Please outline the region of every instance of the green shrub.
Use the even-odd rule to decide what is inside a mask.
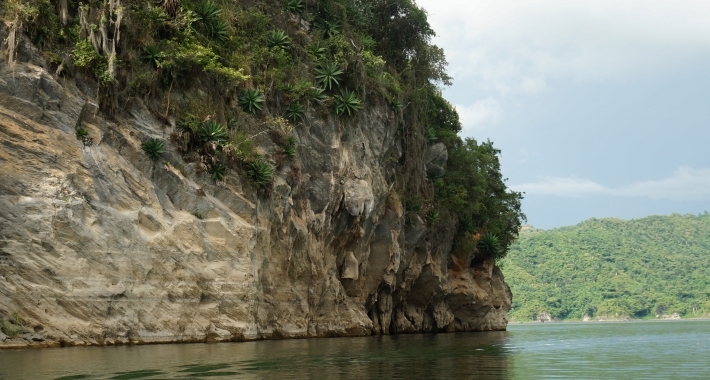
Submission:
[[[315,77],[318,83],[322,88],[326,89],[331,90],[333,84],[339,85],[338,77],[344,73],[337,64],[333,62],[328,63],[318,66],[315,70]]]
[[[222,11],[213,0],[201,0],[196,5],[194,10],[195,16],[195,21],[202,23],[203,30],[208,37],[223,42],[228,39],[229,29],[228,25],[221,17]]]
[[[341,25],[339,21],[335,20],[321,20],[316,23],[316,27],[321,31],[322,37],[324,39],[328,39],[337,35],[340,33],[340,27]]]
[[[262,106],[265,100],[263,94],[257,89],[252,88],[244,90],[244,91],[239,98],[238,101],[243,110],[253,114],[262,109]]]
[[[304,6],[301,0],[287,0],[285,4],[285,10],[292,13],[296,14],[300,14],[303,10]]]
[[[316,41],[308,45],[306,49],[309,54],[316,60],[319,60],[324,59],[327,53],[327,48],[323,47]]]
[[[426,215],[425,216],[425,220],[428,226],[430,227],[440,222],[441,218],[439,212],[433,209],[429,211],[428,211]]]
[[[87,129],[83,127],[78,127],[80,128],[77,128],[75,133],[77,140],[82,140],[87,137],[88,137],[89,133]]]
[[[209,173],[212,179],[216,182],[218,182],[224,180],[225,175],[227,167],[223,164],[222,163],[219,163],[212,165],[209,171]]]
[[[285,157],[291,160],[296,156],[296,152],[297,142],[294,136],[288,136],[285,140],[284,146],[283,148]]]
[[[160,58],[163,56],[159,47],[155,45],[150,45],[152,46],[147,46],[143,48],[143,53],[140,58],[145,62],[151,65],[155,69],[159,68],[160,62]]]
[[[297,102],[289,105],[288,109],[287,109],[285,114],[286,118],[295,124],[296,123],[304,119],[304,106]]]
[[[477,245],[478,250],[488,257],[494,257],[495,259],[499,259],[505,256],[504,252],[501,248],[499,238],[494,234],[487,231],[480,239]]]
[[[270,165],[261,158],[256,158],[251,164],[249,169],[247,173],[251,181],[257,186],[264,187],[270,183],[272,176],[273,171]]]
[[[334,97],[336,109],[336,114],[341,115],[346,114],[350,116],[362,108],[361,102],[354,92],[347,90],[343,90],[340,95],[335,95]]]
[[[150,159],[155,160],[159,159],[166,152],[164,143],[156,138],[150,138],[142,142],[141,147],[143,151]]]
[[[183,132],[196,132],[201,125],[201,123],[198,118],[193,114],[189,112],[185,112],[178,122],[176,126],[178,131]]]
[[[224,126],[219,123],[215,121],[207,121],[198,129],[197,133],[198,137],[202,142],[207,143],[211,142],[222,143],[227,140],[227,132]]]
[[[271,48],[279,48],[285,50],[289,48],[291,43],[290,39],[286,33],[282,30],[277,29],[270,31],[267,35],[267,45]]]
[[[311,87],[307,94],[308,98],[309,98],[316,101],[316,102],[321,103],[327,100],[328,96],[325,94],[325,90],[321,88],[317,87]]]

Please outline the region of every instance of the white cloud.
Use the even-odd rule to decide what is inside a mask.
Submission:
[[[535,93],[544,89],[551,80],[559,78],[586,81],[621,79],[635,75],[648,75],[675,65],[682,65],[694,56],[710,54],[710,2],[703,0],[574,0],[418,0],[417,3],[428,11],[430,23],[439,36],[435,42],[444,48],[451,63],[450,70],[456,81],[472,81],[471,86],[496,91],[500,97],[518,93]]]
[[[464,131],[468,131],[481,128],[481,127],[498,123],[501,119],[503,111],[499,102],[491,97],[486,99],[480,100],[470,105],[456,105],[456,109],[459,115]]]
[[[680,167],[672,176],[659,180],[646,181],[633,183],[629,185],[616,188],[605,187],[591,180],[572,177],[565,178],[555,177],[545,178],[538,182],[511,186],[512,189],[535,195],[548,195],[579,198],[583,197],[598,196],[637,197],[678,201],[705,201],[710,200],[710,169],[695,169],[687,167]]]

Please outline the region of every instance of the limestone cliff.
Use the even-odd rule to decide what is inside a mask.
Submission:
[[[248,340],[450,331],[505,330],[511,294],[492,258],[474,263],[451,253],[455,229],[444,224],[429,229],[424,222],[405,231],[402,202],[392,189],[393,175],[382,162],[401,153],[391,109],[376,106],[360,112],[357,120],[345,126],[334,116],[309,115],[311,122],[292,130],[298,142],[298,165],[284,163],[275,174],[272,194],[263,197],[244,177],[229,172],[223,183],[215,184],[197,163],[186,163],[176,152],[167,153],[164,160],[153,162],[140,150],[141,141],[150,136],[168,140],[175,121],[156,118],[140,100],[135,98],[109,119],[95,106],[96,84],[82,76],[58,77],[24,36],[17,46],[15,66],[0,62],[0,308],[2,316],[21,316],[20,330],[15,338],[0,335],[1,347]],[[278,149],[267,133],[256,137],[265,157],[273,161]],[[74,136],[77,125],[87,129],[91,140],[84,144]],[[440,168],[447,155],[437,146],[430,155]]]

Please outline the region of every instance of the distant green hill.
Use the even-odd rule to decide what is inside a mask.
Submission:
[[[519,239],[509,250],[507,258],[500,263],[513,293],[513,303],[509,318],[514,321],[535,320],[540,313],[545,312],[558,319],[582,319],[586,314],[592,318],[650,318],[677,313],[684,317],[710,316],[710,214],[706,213],[697,216],[689,215],[652,216],[635,220],[603,219],[591,219],[574,226],[549,230],[523,229]]]

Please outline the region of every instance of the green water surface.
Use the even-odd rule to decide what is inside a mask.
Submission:
[[[536,324],[510,325],[507,332],[412,335],[253,342],[241,343],[72,348],[33,350],[0,350],[0,380],[42,379],[201,379],[208,378],[233,379],[546,379],[710,379],[710,321],[646,322]]]

